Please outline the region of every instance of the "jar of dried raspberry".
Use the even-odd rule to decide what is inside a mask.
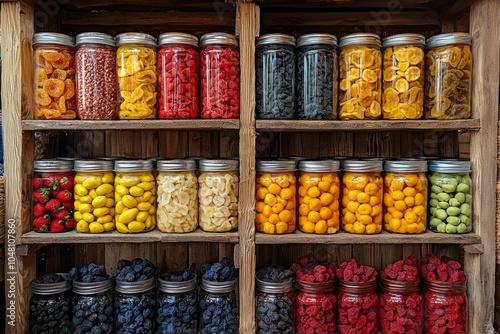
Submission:
[[[164,33],[159,36],[158,67],[158,117],[162,119],[172,119],[195,118],[199,117],[199,97],[198,93],[199,75],[199,54],[197,50],[198,44],[198,38],[192,35],[183,33]]]
[[[209,33],[202,36],[200,40],[201,48],[201,118],[224,119],[234,119],[239,118],[240,100],[240,78],[238,42],[236,36],[225,33]]]
[[[334,291],[334,281],[320,282],[307,282],[298,280],[298,292],[296,300],[296,312],[297,334],[312,333],[319,333],[332,334],[336,332],[336,321],[335,312],[337,301]]]
[[[282,333],[295,333],[295,296],[292,287],[292,278],[284,282],[266,282],[256,278],[256,287],[257,291],[256,304],[256,320],[258,333],[268,333],[278,330]]]

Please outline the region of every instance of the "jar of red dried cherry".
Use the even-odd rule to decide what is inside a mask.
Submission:
[[[335,312],[337,301],[334,292],[334,281],[322,282],[310,282],[298,281],[298,294],[296,300],[296,322],[297,334],[312,333],[322,333],[333,334],[336,330],[336,323]]]

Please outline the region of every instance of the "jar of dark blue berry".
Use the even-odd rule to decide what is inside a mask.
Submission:
[[[157,316],[156,321],[158,330],[157,331],[158,334],[197,334],[198,326],[198,293],[196,279],[196,275],[191,279],[187,281],[177,282],[168,281],[164,275],[158,277],[158,284],[159,294],[157,300]]]
[[[258,334],[276,333],[287,334],[295,334],[295,296],[293,292],[291,279],[282,283],[268,282],[256,279],[256,287],[257,291],[256,302],[256,324]]]
[[[220,333],[233,334],[238,332],[238,311],[235,292],[235,281],[219,282],[215,282],[202,279],[200,301],[199,305],[200,313],[200,334],[207,334]]]
[[[112,292],[113,284],[109,278],[102,281],[86,283],[84,282],[73,281],[73,291],[74,295],[72,303],[73,329],[72,334],[95,333],[100,333],[105,334],[114,333],[114,318],[113,297]]]

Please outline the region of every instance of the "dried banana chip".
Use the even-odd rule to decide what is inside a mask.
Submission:
[[[370,106],[369,113],[368,115],[373,118],[378,118],[381,114],[381,107],[379,102],[377,101],[373,101]]]
[[[410,63],[406,61],[407,62],[399,62],[397,66],[397,70],[404,72],[405,71],[409,68],[410,64]]]
[[[417,114],[417,110],[410,106],[406,104],[399,104],[398,109],[399,107],[399,111],[403,114],[406,119],[413,119],[417,118],[418,112]]]
[[[449,49],[448,62],[449,62],[451,66],[455,67],[459,64],[461,57],[462,52],[460,47],[453,47]]]
[[[418,67],[414,66],[410,67],[405,71],[405,76],[407,81],[410,82],[415,81],[419,79],[421,75],[421,71]]]
[[[384,69],[384,73],[383,75],[384,81],[390,82],[398,78],[399,77],[396,72],[397,72],[397,67],[395,66],[391,66]]]
[[[370,83],[376,83],[377,81],[377,73],[374,71],[370,69],[365,69],[364,71],[363,69],[362,79]]]
[[[408,62],[408,54],[406,50],[405,49],[403,50],[395,51],[395,56],[398,62]]]
[[[342,79],[340,82],[339,86],[340,90],[345,91],[348,89],[348,84],[346,79]]]
[[[374,63],[375,58],[373,54],[371,49],[368,48],[364,48],[362,52],[361,60],[361,64],[363,68],[367,68],[373,65]]]
[[[399,102],[399,92],[392,88],[387,88],[384,92],[384,96],[383,105],[384,111],[391,111],[395,108],[396,108]]]
[[[408,47],[408,60],[411,65],[416,65],[424,61],[424,52],[421,48],[417,47],[413,47],[412,46]]]
[[[408,81],[402,78],[400,79],[398,79],[395,84],[395,88],[398,92],[402,93],[406,92],[409,88],[409,84]]]

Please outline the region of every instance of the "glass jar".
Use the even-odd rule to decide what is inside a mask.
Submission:
[[[295,231],[296,227],[296,178],[295,173],[297,169],[295,161],[291,160],[261,160],[257,161],[256,190],[256,213],[255,222],[257,231],[269,234],[276,234],[291,233]]]
[[[379,160],[344,160],[342,164],[343,173],[342,186],[343,184],[342,201],[342,208],[341,225],[343,230],[350,233],[365,234],[373,234],[380,233],[382,229],[382,220],[383,180],[381,174],[383,167],[383,162]]]
[[[72,325],[71,315],[71,281],[65,280],[58,283],[38,283],[34,281],[30,283],[32,295],[30,301],[29,312],[29,327],[30,333],[37,334],[49,333],[70,334]]]
[[[376,290],[377,284],[376,280],[369,282],[350,282],[339,279],[339,290],[337,298],[338,302],[337,314],[338,318],[338,334],[349,334],[353,329],[358,331],[363,327],[363,333],[372,334],[378,333],[379,321],[379,299]]]
[[[118,333],[138,333],[151,334],[155,333],[155,307],[156,303],[155,284],[155,278],[153,277],[144,281],[134,282],[127,282],[116,280],[116,294],[114,299],[115,317],[115,331]]]
[[[339,116],[341,120],[377,119],[381,118],[382,57],[380,49],[381,45],[380,37],[378,35],[369,33],[357,33],[344,36],[340,40],[339,45],[341,49],[339,63],[339,93],[340,109]]]
[[[384,229],[390,232],[403,233],[422,233],[426,231],[427,221],[427,178],[426,174],[427,168],[427,161],[423,160],[386,160],[384,168],[386,174],[384,180]]]
[[[295,37],[283,34],[268,34],[260,37],[257,42],[256,61],[256,117],[259,119],[292,119],[296,118],[295,105]]]
[[[150,160],[115,160],[115,170],[116,174],[114,182],[115,188],[115,219],[116,229],[121,233],[134,233],[147,232],[153,230],[156,226],[156,190],[155,179],[153,173],[153,162]]]
[[[34,56],[34,96],[33,119],[76,119],[75,75],[75,40],[73,37],[57,33],[42,32],[34,34],[33,38]]]
[[[163,119],[174,119],[197,118],[199,115],[199,54],[197,50],[198,46],[198,38],[192,35],[183,33],[164,33],[159,36],[158,67],[158,118]]]
[[[32,208],[33,218],[32,225],[34,232],[48,232],[55,233],[74,230],[75,225],[75,221],[73,217],[73,210],[74,206],[73,199],[73,187],[74,179],[72,171],[73,165],[73,161],[49,160],[34,160],[34,174],[32,180],[32,190],[34,201]]]
[[[433,281],[425,279],[424,283],[425,329],[429,332],[435,332],[436,329],[440,333],[449,333],[468,334],[468,312],[466,286],[466,281],[453,283],[447,282]]]
[[[114,316],[113,297],[112,292],[113,284],[109,278],[103,281],[88,283],[73,281],[73,291],[74,295],[72,305],[73,328],[72,333],[86,333],[97,332],[105,334],[114,333],[114,324],[115,320]]]
[[[115,213],[114,189],[113,184],[114,178],[112,161],[98,160],[76,160],[74,163],[75,178],[74,195],[75,200],[74,205],[75,210],[74,215],[76,222],[76,228],[77,232],[90,233],[99,233],[111,231],[115,229],[114,217]]]
[[[224,33],[209,33],[202,36],[200,40],[201,48],[200,58],[201,64],[201,92],[200,96],[201,102],[201,118],[224,119],[235,119],[239,118],[240,106],[240,70],[238,44],[236,36]]]
[[[339,229],[339,207],[340,187],[338,174],[340,162],[332,160],[304,160],[299,162],[300,177],[299,178],[299,194],[298,198],[299,210],[298,208],[299,229],[303,232],[307,233],[328,234],[336,233]]]
[[[158,280],[158,284],[159,292],[157,300],[157,321],[158,333],[165,334],[198,334],[198,293],[195,274],[195,276],[192,280],[181,282],[170,282],[160,276]]]
[[[337,118],[337,86],[338,68],[337,45],[337,39],[334,35],[326,34],[307,34],[299,37],[297,43],[298,50],[297,59],[297,113],[298,119],[303,119],[312,120],[316,119],[323,120],[329,120]]]
[[[472,38],[470,34],[466,33],[448,33],[431,37],[427,40],[426,69],[426,100],[425,117],[428,119],[465,119],[471,117],[471,103],[472,57],[471,48]]]
[[[157,160],[157,166],[158,174],[157,178],[158,192],[158,198],[157,215],[158,229],[163,232],[174,232],[181,233],[194,231],[198,226],[198,184],[197,177],[195,173],[196,168],[196,164],[195,160]]]
[[[383,43],[384,52],[383,71],[383,103],[382,107],[384,119],[419,119],[423,117],[424,97],[424,78],[425,62],[424,60],[425,36],[418,34],[399,34],[384,38]]]
[[[154,119],[156,116],[156,104],[157,100],[156,85],[157,79],[156,64],[157,60],[156,49],[157,45],[156,38],[147,34],[130,32],[117,35],[115,38],[117,47],[116,56],[117,73],[119,86],[118,109],[118,119]]]
[[[277,333],[295,334],[295,296],[292,287],[292,280],[280,283],[268,282],[256,279],[256,287],[257,291],[256,302],[256,325],[258,334]]]
[[[112,36],[106,34],[95,32],[88,32],[76,35],[76,51],[75,56],[76,70],[77,114],[79,119],[86,120],[109,120],[116,119],[117,113],[117,97],[116,56],[116,48],[115,42]]]
[[[334,293],[334,281],[331,281],[318,283],[298,281],[298,292],[296,300],[297,334],[314,333],[319,333],[332,334],[336,332],[337,325],[336,318],[337,299]],[[316,326],[311,326],[311,322],[315,322]]]
[[[472,222],[473,218],[472,207],[472,181],[470,176],[471,170],[470,161],[460,160],[434,160],[429,163],[429,167],[430,173],[429,178],[431,190],[429,203],[430,211],[430,229],[435,232],[448,233],[466,233],[472,231]]]
[[[423,333],[424,317],[424,303],[423,294],[420,288],[420,280],[413,282],[407,282],[390,280],[381,278],[380,281],[381,291],[379,299],[380,305],[379,318],[380,316],[380,329],[383,334],[400,333]]]
[[[233,334],[238,332],[238,309],[236,301],[235,288],[235,281],[221,282],[215,282],[202,279],[199,308],[200,312],[200,334],[222,333]]]
[[[202,230],[208,232],[229,232],[237,229],[238,225],[238,200],[239,178],[237,173],[239,164],[238,160],[224,159],[211,160],[206,159],[199,162],[200,177],[198,177],[199,189],[199,225]]]

